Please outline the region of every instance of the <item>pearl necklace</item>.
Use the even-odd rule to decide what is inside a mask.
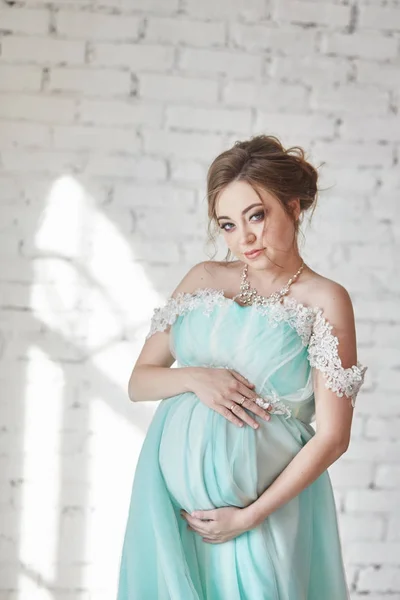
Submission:
[[[250,284],[247,278],[248,264],[245,264],[241,277],[240,291],[233,299],[237,298],[241,300],[244,305],[248,305],[255,304],[264,306],[278,302],[279,302],[282,297],[288,293],[290,285],[298,278],[304,267],[304,260],[301,266],[297,272],[292,276],[284,287],[280,291],[272,293],[267,297],[258,294],[257,290],[254,288],[250,288]]]

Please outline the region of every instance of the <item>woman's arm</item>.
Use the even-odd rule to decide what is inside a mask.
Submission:
[[[210,543],[222,543],[234,538],[246,531],[253,529],[262,522],[272,513],[295,497],[311,484],[334,462],[345,452],[349,444],[354,402],[357,393],[363,381],[366,368],[357,363],[355,326],[352,304],[347,291],[340,285],[330,282],[323,295],[317,300],[317,304],[323,309],[324,317],[318,312],[308,350],[308,355],[313,371],[313,377],[316,412],[317,432],[304,446],[275,480],[261,495],[256,501],[244,508],[231,506],[207,510],[195,510],[191,514],[181,511],[181,515],[188,523],[189,528],[203,536],[203,541]],[[331,326],[335,328],[331,335]]]
[[[162,367],[155,365],[142,365],[134,368],[128,384],[128,395],[131,401],[158,401],[163,398],[167,398],[173,396],[186,392],[191,391],[190,381],[192,381],[194,373],[192,367],[184,367],[173,369],[166,367]]]
[[[325,386],[325,376],[320,369],[313,369],[313,375],[316,410],[316,434],[299,452],[263,494],[254,502],[244,509],[250,529],[258,525],[270,514],[296,496],[312,483],[347,450],[349,444],[353,410],[350,400],[347,396],[338,397],[336,393]],[[344,369],[357,364],[356,337],[352,302],[344,287],[332,283],[318,304],[323,308],[325,317],[334,327],[335,335],[339,339],[338,353]]]
[[[342,441],[316,434],[300,451],[278,477],[256,501],[244,509],[247,515],[243,515],[248,525],[248,529],[252,529],[262,522],[273,512],[302,492],[305,488],[311,484],[346,451],[348,445]],[[344,426],[349,419],[347,413],[342,422]],[[346,406],[346,412],[351,413],[353,408]]]
[[[157,331],[147,338],[134,366],[128,384],[128,396],[133,401],[155,401],[189,391],[191,391],[193,377],[197,368],[188,367],[176,369],[169,368],[176,362],[170,350],[170,325],[162,331]],[[206,269],[207,261],[193,266],[184,277],[172,293],[170,298],[175,298],[179,292],[191,292],[203,284],[204,279],[208,273]]]

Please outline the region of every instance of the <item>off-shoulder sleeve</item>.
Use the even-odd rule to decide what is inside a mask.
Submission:
[[[179,299],[169,297],[164,305],[153,309],[153,313],[151,318],[149,331],[146,336],[146,340],[150,338],[155,333],[165,331],[174,323],[180,311],[180,304]]]
[[[357,365],[354,365],[348,368],[343,368],[341,360],[338,350],[339,342],[338,338],[332,334],[333,326],[324,318],[321,309],[316,315],[308,347],[308,357],[311,366],[316,368],[324,374],[325,380],[325,386],[335,392],[339,397],[346,396],[351,399],[351,403],[354,408],[356,397],[364,380],[364,376],[367,368],[357,361]]]
[[[175,322],[178,316],[183,315],[197,308],[202,308],[204,315],[210,315],[215,305],[220,304],[224,301],[222,290],[216,290],[212,288],[198,288],[193,292],[178,292],[175,297],[170,296],[164,305],[154,309],[151,319],[149,332],[146,336],[146,340],[151,337],[154,333],[169,330],[170,326]]]

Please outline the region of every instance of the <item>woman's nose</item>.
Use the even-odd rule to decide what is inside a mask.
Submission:
[[[242,243],[245,244],[253,244],[256,238],[254,232],[248,231],[250,230],[243,229],[242,234]]]

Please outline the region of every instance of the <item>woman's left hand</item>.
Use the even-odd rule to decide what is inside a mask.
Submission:
[[[228,541],[253,528],[252,527],[247,516],[245,508],[240,508],[231,506],[214,509],[201,511],[197,510],[191,514],[182,509],[180,512],[181,516],[187,521],[189,529],[202,536],[204,542],[215,544]]]

